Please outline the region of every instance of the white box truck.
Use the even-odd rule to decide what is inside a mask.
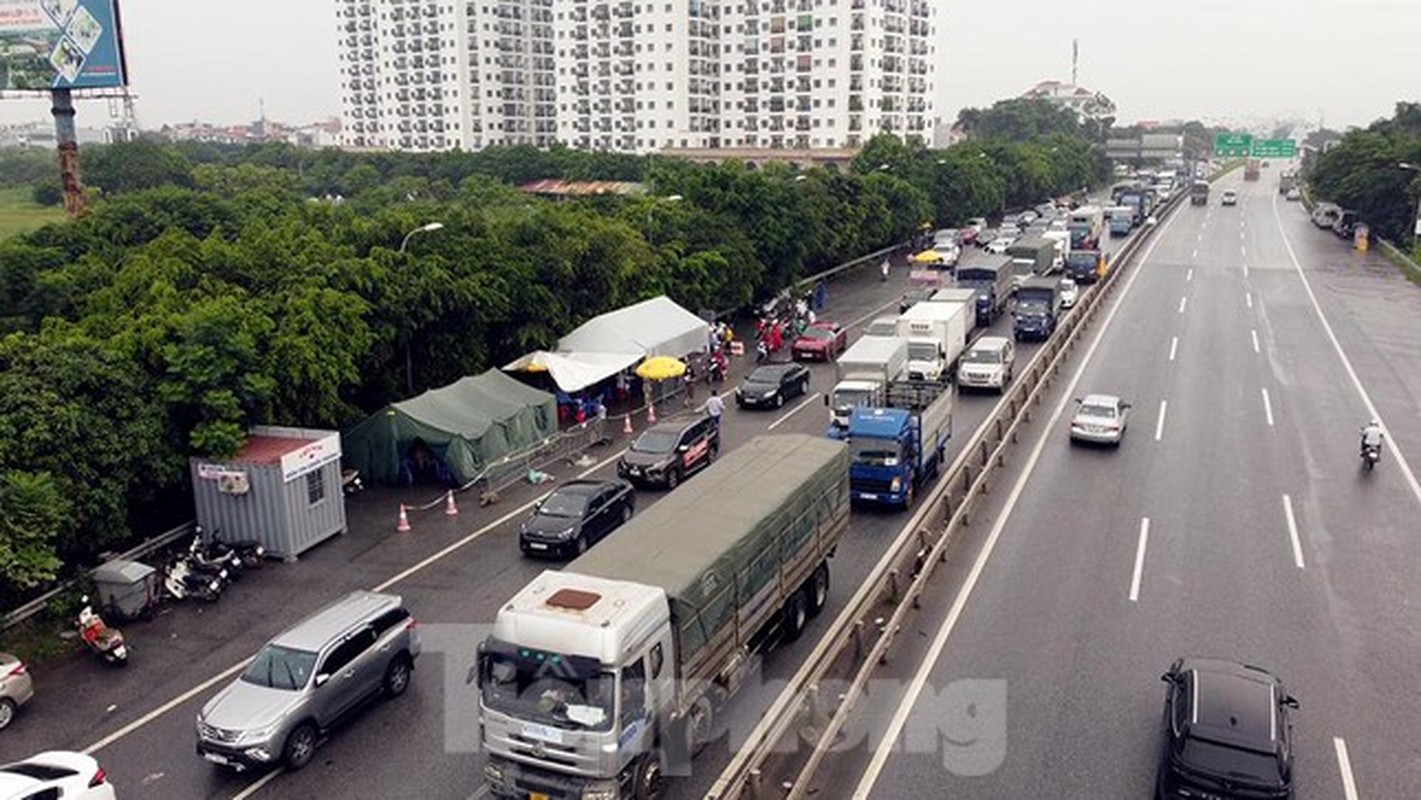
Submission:
[[[845,438],[850,415],[854,407],[876,407],[884,403],[884,389],[890,383],[906,377],[908,368],[908,341],[894,336],[864,336],[859,339],[840,356],[836,363],[838,382],[824,399],[831,412],[827,435],[831,438],[840,439]]]
[[[974,288],[960,287],[941,288],[930,297],[929,302],[961,303],[975,306],[978,291]],[[966,337],[970,341],[978,323],[978,315],[974,313],[969,315],[966,321]]]
[[[969,316],[975,318],[975,304],[963,303],[927,302],[916,305],[900,316],[898,322],[898,335],[908,341],[908,376],[910,380],[943,381],[950,376],[957,360],[966,346]]]
[[[471,678],[478,677],[481,742],[488,758],[483,771],[490,795],[497,798],[646,798],[662,790],[667,768],[682,771],[711,738],[717,714],[743,684],[758,655],[778,641],[793,640],[827,601],[829,557],[849,525],[849,456],[847,444],[807,435],[761,436],[725,455],[697,478],[645,510],[561,571],[544,571],[498,611],[491,634],[481,643]]]

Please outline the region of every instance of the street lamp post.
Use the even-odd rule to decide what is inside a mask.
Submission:
[[[1416,212],[1411,220],[1412,226],[1412,233],[1413,249],[1421,240],[1421,194],[1418,194]],[[1406,162],[1399,162],[1397,166],[1401,169],[1413,172],[1421,173],[1421,165],[1416,165]]]
[[[430,222],[405,234],[399,249],[399,253],[404,254],[411,238],[418,234],[437,231],[443,228],[444,224],[440,222]],[[406,351],[407,394],[413,395],[412,348],[412,337],[407,336]]]

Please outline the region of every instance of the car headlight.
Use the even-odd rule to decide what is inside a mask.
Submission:
[[[895,493],[901,490],[902,486],[902,482],[901,477],[894,476],[890,484],[890,491]]]
[[[243,744],[261,742],[271,739],[275,734],[280,724],[280,719],[278,721],[263,727],[247,730],[240,732],[237,739],[237,744]]]
[[[619,786],[613,781],[597,781],[588,784],[582,789],[581,800],[619,800]]]
[[[504,772],[501,766],[493,762],[489,762],[484,765],[484,776],[491,782],[497,784],[503,783],[505,777]]]
[[[556,534],[557,538],[567,540],[565,539],[570,539],[577,533],[577,528],[574,526],[560,531]]]

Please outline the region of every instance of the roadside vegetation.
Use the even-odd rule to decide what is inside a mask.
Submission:
[[[1392,118],[1377,121],[1366,128],[1347,132],[1335,146],[1316,157],[1305,167],[1314,199],[1328,200],[1358,212],[1358,216],[1372,231],[1410,253],[1413,261],[1421,262],[1421,243],[1415,239],[1413,225],[1421,192],[1421,103],[1398,102]],[[1410,164],[1416,169],[1404,169],[1401,164]]]
[[[1109,167],[1091,140],[1059,128],[1018,138],[981,137],[941,151],[879,137],[845,170],[703,166],[660,158],[524,148],[426,155],[303,150],[282,145],[229,147],[138,142],[86,149],[82,174],[95,199],[80,220],[48,224],[0,243],[0,601],[11,604],[110,549],[189,517],[187,457],[225,457],[237,451],[253,422],[341,428],[406,393],[406,352],[416,393],[554,344],[558,336],[595,314],[663,292],[690,309],[740,309],[800,277],[907,239],[924,223],[951,224],[1101,183]],[[640,181],[651,193],[550,200],[518,190],[525,182],[546,179]],[[49,154],[9,153],[0,158],[0,184],[27,187],[40,201],[56,201]],[[444,227],[407,238],[408,233],[435,221]]]

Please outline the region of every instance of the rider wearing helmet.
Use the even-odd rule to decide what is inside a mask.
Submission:
[[[1361,451],[1363,455],[1369,447],[1373,447],[1377,448],[1379,453],[1384,437],[1384,433],[1380,423],[1374,419],[1361,428]]]

